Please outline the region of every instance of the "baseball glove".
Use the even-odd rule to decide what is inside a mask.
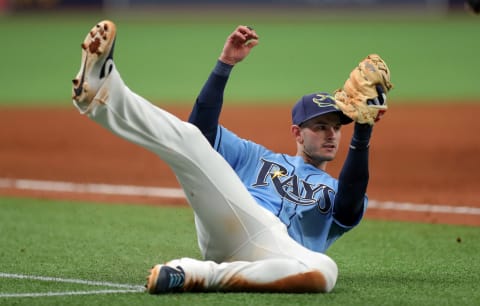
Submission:
[[[338,108],[346,115],[356,122],[364,124],[367,123],[371,125],[378,121],[387,110],[386,95],[393,87],[390,81],[390,71],[385,62],[376,54],[371,54],[361,61],[357,67],[351,72],[349,77],[344,84],[343,88],[339,89],[335,92],[335,98]]]

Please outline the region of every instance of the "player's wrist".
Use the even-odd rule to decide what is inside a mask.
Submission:
[[[350,144],[350,148],[356,150],[364,150],[369,148],[369,146],[371,135],[373,128],[370,124],[365,124],[355,123],[354,128],[352,139]]]
[[[213,70],[213,74],[214,73],[221,76],[229,76],[234,66],[230,64],[224,62],[220,59],[218,60],[217,60],[216,64]]]
[[[365,124],[355,122],[354,127],[353,133],[357,138],[364,139],[370,139],[373,128],[374,127],[369,124],[365,123]]]

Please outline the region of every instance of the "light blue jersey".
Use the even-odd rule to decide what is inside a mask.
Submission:
[[[334,199],[338,185],[338,181],[325,172],[305,163],[302,157],[275,153],[260,145],[239,137],[224,127],[219,126],[214,147],[226,160],[233,168],[257,202],[277,216],[287,227],[289,235],[299,243],[311,250],[324,253],[330,245],[354,226],[345,226],[336,221],[333,212]],[[364,204],[364,212],[367,205],[367,198],[365,195]]]

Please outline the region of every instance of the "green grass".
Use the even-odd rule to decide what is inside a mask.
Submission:
[[[200,12],[196,14],[181,12],[173,14],[121,16],[110,13],[74,15],[67,14],[0,17],[0,37],[8,37],[0,51],[3,66],[0,70],[0,105],[42,105],[49,104],[70,106],[71,80],[78,70],[80,62],[80,44],[89,29],[100,19],[109,18],[116,22],[119,30],[115,57],[117,66],[126,82],[133,90],[155,102],[181,102],[192,103],[219,55],[227,35],[240,23],[253,25],[262,39],[260,44],[244,62],[237,66],[228,86],[226,98],[234,101],[245,100],[253,102],[290,103],[304,94],[318,90],[332,91],[341,86],[354,66],[369,53],[378,53],[389,63],[395,88],[391,93],[391,99],[406,101],[422,99],[451,100],[480,100],[480,88],[477,83],[480,66],[477,55],[480,48],[480,41],[475,38],[480,31],[480,23],[469,15],[440,18],[397,17],[393,18],[348,17],[336,18],[326,15],[311,13],[302,18],[300,13],[288,15],[273,11],[266,14],[241,13],[227,19],[224,14]]]
[[[239,305],[477,305],[480,298],[478,287],[480,240],[478,228],[472,227],[391,222],[364,220],[359,227],[338,241],[327,253],[339,263],[340,275],[335,290],[330,294],[263,294],[239,293],[179,294],[160,296],[152,296],[142,293],[97,294],[76,296],[0,298],[0,305]],[[158,207],[135,205],[114,205],[1,197],[0,202],[0,273],[21,274],[142,285],[148,268],[154,263],[185,256],[199,258],[199,253],[196,244],[192,212],[188,207]],[[0,277],[0,295],[10,293],[79,291],[107,289],[102,287]],[[461,237],[461,243],[457,242],[457,237]]]

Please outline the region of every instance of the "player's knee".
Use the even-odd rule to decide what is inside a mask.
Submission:
[[[332,273],[324,268],[320,269],[312,269],[308,271],[298,274],[288,278],[289,282],[286,292],[298,292],[321,293],[327,293],[332,291],[335,285],[336,281],[336,275],[332,275]]]
[[[326,280],[326,286],[325,291],[328,292],[332,291],[336,283],[338,276],[338,269],[337,265],[332,259],[328,257],[326,268],[325,268],[323,272],[325,276]]]
[[[195,125],[189,124],[185,124],[185,126],[184,126],[180,136],[185,140],[194,141],[198,139],[203,139],[204,137],[201,131]]]
[[[337,265],[334,260],[329,257],[325,255],[321,259],[321,260],[315,263],[313,269],[317,274],[314,273],[312,274],[318,285],[317,287],[317,291],[327,293],[332,291],[335,286],[338,276],[338,269]],[[324,281],[320,281],[322,277]]]

